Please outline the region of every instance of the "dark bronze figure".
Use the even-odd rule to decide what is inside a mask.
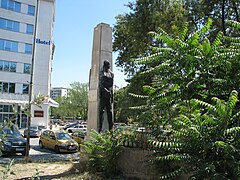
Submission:
[[[105,60],[103,64],[103,68],[101,72],[100,73],[100,81],[99,85],[100,97],[100,103],[99,122],[99,127],[98,132],[101,132],[104,118],[104,116],[103,116],[106,109],[109,128],[110,132],[111,131],[113,127],[112,115],[112,111],[113,93],[113,82],[114,74],[111,72],[110,68],[110,64],[109,62]]]

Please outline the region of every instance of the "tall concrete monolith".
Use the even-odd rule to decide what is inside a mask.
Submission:
[[[99,126],[99,107],[100,103],[99,94],[100,72],[102,70],[103,62],[107,60],[110,64],[110,69],[112,69],[112,29],[109,24],[101,23],[94,28],[93,44],[92,53],[92,59],[90,72],[89,77],[89,85],[88,106],[88,115],[87,126],[88,136],[90,135],[89,134],[92,129],[97,130],[98,130]],[[103,130],[107,129],[108,125],[106,116],[108,116],[104,112]]]

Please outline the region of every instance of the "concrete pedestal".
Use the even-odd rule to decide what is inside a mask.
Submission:
[[[94,29],[93,45],[92,54],[92,61],[89,80],[89,85],[88,106],[88,117],[87,124],[88,122],[87,131],[87,133],[89,137],[89,132],[93,129],[98,131],[99,123],[99,75],[102,67],[105,60],[109,61],[111,65],[111,70],[112,68],[112,29],[109,25],[104,23],[99,23]],[[104,113],[103,130],[108,128],[108,124],[106,119],[106,115]]]

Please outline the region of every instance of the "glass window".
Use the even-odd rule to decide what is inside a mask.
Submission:
[[[1,6],[2,8],[18,12],[22,11],[21,10],[21,3],[15,1],[9,0],[1,0]]]
[[[3,87],[3,83],[1,81],[0,83],[0,93],[2,93]]]
[[[9,71],[9,62],[5,61],[4,62],[4,71]]]
[[[33,34],[33,25],[27,24],[26,31],[27,34]]]
[[[30,44],[25,44],[25,53],[31,54],[32,52],[32,45]]]
[[[3,122],[3,118],[1,113],[0,116],[0,122]]]
[[[3,69],[3,61],[0,61],[0,71],[4,70]]]
[[[0,18],[0,28],[10,30],[19,32],[19,25],[20,23],[15,21],[9,20],[4,19]]]
[[[15,116],[14,114],[9,114],[9,120],[14,120]]]
[[[3,92],[9,93],[8,92],[8,83],[4,83],[3,81]]]
[[[13,105],[9,105],[9,112],[13,112]]]
[[[0,50],[4,50],[4,40],[0,39]]]
[[[17,22],[13,22],[13,31],[19,32],[19,24],[21,23]]]
[[[9,21],[8,19],[7,24],[7,25],[6,29],[11,30],[13,29],[13,21]]]
[[[9,0],[8,3],[8,9],[13,11],[14,9],[14,1]]]
[[[7,7],[8,1],[9,0],[1,0],[1,7],[7,9],[8,5]]]
[[[18,50],[18,43],[16,42],[12,42],[11,52],[12,51],[17,52]]]
[[[17,2],[15,2],[15,10],[16,12],[20,12],[21,10],[21,3]]]
[[[9,62],[9,66],[10,72],[16,72],[16,62]]]
[[[3,112],[9,112],[9,105],[3,105]]]
[[[24,73],[30,74],[31,69],[31,65],[29,64],[24,64]]]
[[[0,112],[4,111],[3,110],[3,105],[0,105]]]
[[[29,15],[33,15],[34,17],[35,11],[35,7],[30,5],[28,5],[28,13]]]
[[[1,18],[0,19],[0,28],[5,29],[6,25],[6,20]]]
[[[8,121],[8,114],[3,114],[3,119],[4,121]]]
[[[0,39],[0,50],[7,50],[17,52],[18,50],[18,43],[13,41],[11,41]]]
[[[27,84],[23,84],[23,89],[22,93],[24,94],[28,94],[29,90],[29,85]]]
[[[9,93],[15,93],[15,83],[9,83]]]
[[[11,41],[5,41],[5,50],[9,50],[10,52],[12,44]]]

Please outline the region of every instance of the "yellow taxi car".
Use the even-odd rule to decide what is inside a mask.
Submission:
[[[71,135],[74,140],[79,144],[83,144],[85,135],[85,132],[81,131],[75,131],[77,132],[73,132]]]
[[[71,136],[63,131],[57,130],[58,131],[50,130],[46,130],[42,132],[42,133],[39,140],[39,144],[40,148],[45,148],[43,147],[49,148],[55,150],[56,153],[65,152],[77,152],[79,148],[77,142],[71,138]]]

